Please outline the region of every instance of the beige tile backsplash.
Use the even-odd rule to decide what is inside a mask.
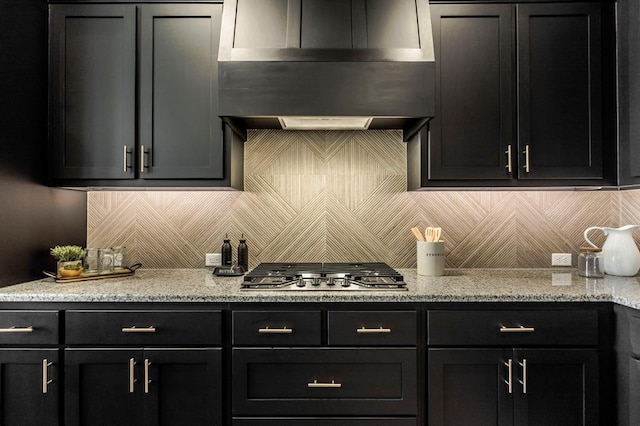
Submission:
[[[204,253],[218,251],[227,232],[235,249],[243,232],[249,245],[250,267],[262,262],[309,262],[384,261],[397,268],[415,267],[415,239],[410,231],[410,227],[442,226],[448,267],[499,268],[549,267],[552,252],[576,252],[583,243],[582,231],[589,226],[616,226],[622,223],[640,223],[640,191],[434,191],[406,192],[406,150],[399,131],[338,132],[334,131],[302,132],[264,130],[252,131],[245,147],[245,191],[189,191],[90,192],[88,198],[88,245],[96,247],[122,245],[127,246],[131,261],[141,261],[146,268],[198,268],[204,266]]]

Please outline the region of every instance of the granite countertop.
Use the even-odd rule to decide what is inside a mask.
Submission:
[[[241,277],[214,277],[209,269],[144,269],[136,271],[135,276],[73,283],[56,283],[50,278],[0,288],[0,301],[9,302],[216,302],[221,303],[244,302],[586,302],[590,301],[605,302],[610,301],[640,310],[640,277],[621,277],[607,276],[599,279],[579,277],[575,269],[461,269],[447,270],[444,277],[428,277],[418,276],[415,269],[398,269],[407,283],[408,291],[249,291],[240,289]]]

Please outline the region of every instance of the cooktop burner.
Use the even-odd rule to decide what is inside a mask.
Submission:
[[[241,289],[254,290],[319,290],[328,291],[361,290],[379,291],[388,290],[407,290],[403,276],[384,263],[262,263],[245,276]]]

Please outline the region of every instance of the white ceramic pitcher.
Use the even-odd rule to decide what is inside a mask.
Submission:
[[[637,274],[640,269],[640,252],[633,238],[633,233],[634,229],[639,227],[640,225],[627,225],[619,228],[599,227],[593,227],[587,228],[584,232],[584,238],[592,247],[598,247],[590,241],[587,234],[594,229],[601,230],[607,238],[602,248],[602,253],[604,264],[604,271],[606,274],[620,276],[633,276]]]

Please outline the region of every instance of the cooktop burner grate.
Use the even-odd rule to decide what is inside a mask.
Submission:
[[[245,276],[242,288],[249,290],[322,290],[326,291],[361,290],[406,290],[406,284],[402,275],[384,263],[262,263]]]

